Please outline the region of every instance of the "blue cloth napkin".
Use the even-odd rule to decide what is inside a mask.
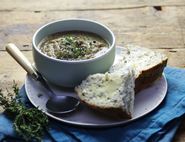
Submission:
[[[185,117],[185,69],[179,69],[170,67],[166,67],[164,71],[168,82],[168,91],[165,100],[161,103],[159,107],[147,115],[135,121],[123,126],[113,127],[115,128],[94,129],[86,128],[82,128],[66,125],[52,119],[50,121],[49,128],[45,135],[43,139],[44,142],[50,142],[54,141],[61,142],[147,142],[145,141],[152,142],[168,142],[172,141],[178,127]],[[12,121],[7,118],[3,112],[0,116],[0,140],[10,141],[11,142],[21,141],[19,137],[15,133],[12,126]],[[20,95],[25,96],[25,101],[28,101],[26,97],[24,87],[22,87]]]

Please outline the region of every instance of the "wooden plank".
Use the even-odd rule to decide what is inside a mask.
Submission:
[[[20,46],[21,50],[30,50],[32,37],[34,33],[39,27],[45,23],[58,19],[71,18],[71,17],[92,19],[100,22],[106,25],[112,29],[116,36],[117,41],[117,45],[132,44],[136,44],[141,46],[145,46],[151,48],[184,48],[184,44],[183,39],[185,37],[182,32],[183,32],[181,27],[179,24],[179,18],[184,18],[185,15],[181,14],[179,17],[177,12],[178,8],[174,7],[166,7],[161,11],[157,11],[153,8],[147,7],[149,8],[133,9],[120,10],[98,11],[68,11],[62,12],[58,11],[34,13],[35,12],[22,12],[18,11],[6,12],[0,12],[1,16],[0,21],[0,50],[4,50],[4,45],[9,42],[13,42]],[[185,8],[181,8],[182,14]]]
[[[42,0],[18,0],[14,1],[10,0],[1,0],[1,2],[0,9],[4,11],[18,10],[35,11],[56,11],[75,10],[87,10],[102,9],[100,10],[113,9],[132,8],[139,8],[143,7],[159,5],[162,6],[180,6],[185,5],[185,4],[184,0],[149,0],[151,1],[145,0],[128,0],[130,1],[122,0],[118,0],[114,1],[110,0],[99,0],[94,1],[80,0],[76,1],[72,0],[54,0],[50,1]]]
[[[157,51],[158,51],[167,55],[168,59],[168,65],[171,66],[183,68],[185,68],[185,57],[184,59],[185,55],[185,49],[153,49]]]
[[[185,45],[185,13],[184,15],[185,11],[185,8],[181,8],[177,9],[176,13],[177,11],[177,17],[180,27],[182,30],[183,41],[184,47]]]
[[[14,79],[18,84],[20,87],[24,82],[24,80],[26,73],[14,59],[9,55],[7,54],[9,53],[5,52],[0,51],[0,88],[4,88],[3,89],[7,88],[11,88],[13,81]],[[32,63],[32,55],[31,51],[27,52],[24,52],[24,53]]]

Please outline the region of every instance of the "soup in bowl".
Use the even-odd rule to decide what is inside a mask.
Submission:
[[[42,52],[47,55],[54,58],[64,60],[84,60],[97,57],[97,56],[101,56],[104,52],[106,52],[109,47],[109,44],[104,39],[97,35],[93,33],[78,31],[71,31],[67,32],[61,32],[50,35],[42,40],[39,44],[39,46],[38,46],[41,51]]]
[[[38,29],[34,35],[32,43],[33,45],[33,57],[36,69],[41,73],[46,80],[58,86],[69,87],[73,87],[77,85],[90,74],[103,73],[109,70],[114,61],[115,55],[115,38],[113,32],[107,27],[97,22],[89,20],[81,19],[69,19],[67,20],[61,20],[52,22],[45,25]]]

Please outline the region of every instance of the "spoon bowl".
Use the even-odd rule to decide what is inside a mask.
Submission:
[[[46,106],[47,110],[52,113],[62,114],[71,112],[75,110],[78,106],[80,103],[76,98],[69,96],[62,96],[56,95],[58,96],[55,96],[51,98],[47,101]]]

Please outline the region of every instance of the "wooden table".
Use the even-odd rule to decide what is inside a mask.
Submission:
[[[185,67],[185,0],[112,0],[95,0],[91,2],[86,0],[76,0],[78,1],[71,0],[36,0],[1,0],[0,3],[0,88],[10,88],[14,79],[20,85],[24,84],[25,72],[4,50],[4,45],[9,42],[16,43],[19,47],[30,60],[32,60],[31,43],[32,37],[35,31],[43,24],[53,20],[69,18],[86,18],[96,20],[110,27],[116,36],[117,45],[133,44],[142,46],[163,52],[168,55],[169,58],[168,65],[183,68]],[[185,142],[185,121],[178,131],[173,142]]]

